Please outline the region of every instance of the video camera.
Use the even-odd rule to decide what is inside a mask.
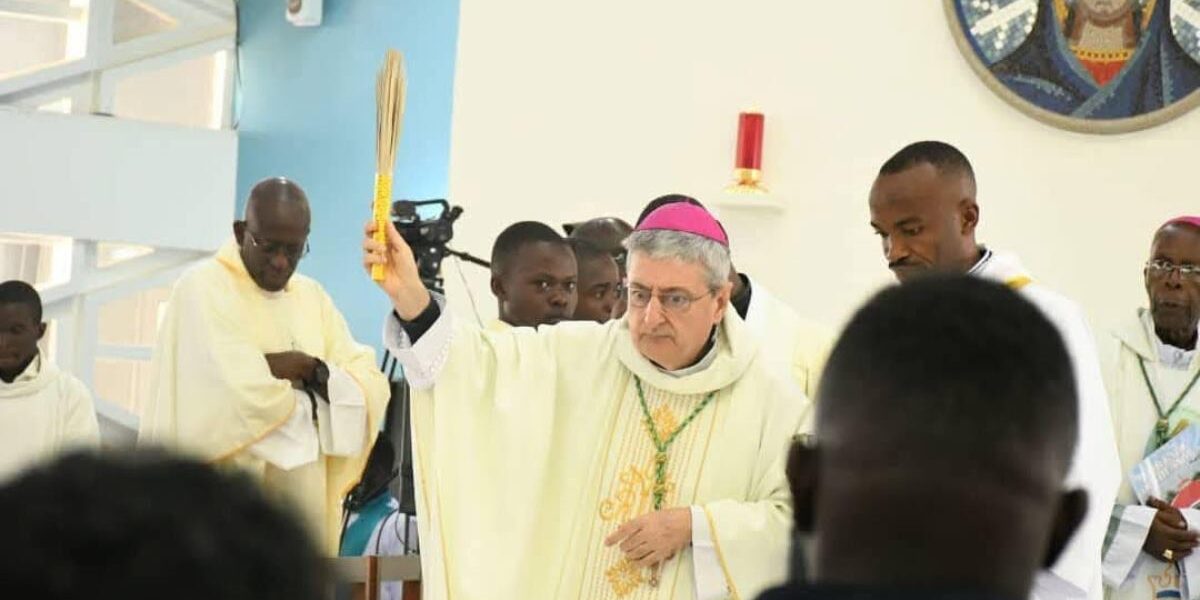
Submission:
[[[455,256],[474,264],[490,268],[490,263],[467,254],[450,249],[446,246],[453,238],[453,223],[463,214],[463,209],[457,206],[451,207],[445,199],[433,199],[421,201],[403,200],[394,202],[392,207],[393,221],[397,230],[412,250],[417,264],[420,278],[426,287],[439,293],[444,291],[444,281],[441,275],[441,263],[446,256]]]

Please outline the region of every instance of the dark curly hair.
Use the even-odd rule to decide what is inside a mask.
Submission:
[[[153,451],[103,454],[74,453],[27,472],[0,488],[0,597],[50,600],[101,599],[252,600],[318,600],[325,593],[326,569],[314,545],[293,515],[267,501],[257,484],[244,475],[218,471],[206,465]]]

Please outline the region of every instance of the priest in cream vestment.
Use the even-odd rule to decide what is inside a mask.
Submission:
[[[629,311],[624,319],[603,325],[577,322],[533,330],[485,331],[444,311],[444,300],[421,288],[409,249],[390,226],[388,246],[365,239],[364,264],[388,264],[383,286],[396,310],[385,323],[385,342],[404,364],[412,388],[424,592],[433,599],[671,599],[750,598],[786,577],[791,527],[790,497],[784,472],[785,452],[808,407],[794,384],[765,365],[750,332],[729,309],[729,251],[723,229],[703,208],[675,203],[656,210],[629,239]]]
[[[1189,216],[1172,219],[1156,231],[1143,273],[1149,308],[1132,311],[1108,340],[1102,355],[1124,478],[1112,514],[1105,546],[1103,569],[1110,599],[1119,600],[1153,600],[1157,598],[1200,598],[1200,587],[1195,579],[1200,573],[1195,551],[1200,543],[1200,519],[1193,503],[1182,501],[1183,512],[1172,497],[1147,498],[1142,504],[1135,495],[1128,474],[1145,458],[1186,429],[1200,423],[1200,360],[1196,360],[1200,309],[1200,217]]]
[[[255,186],[246,209],[246,220],[234,223],[236,241],[231,240],[212,258],[182,276],[172,291],[155,350],[153,393],[142,417],[139,443],[165,444],[214,463],[239,467],[259,477],[267,488],[299,509],[324,551],[336,553],[344,496],[359,479],[389,395],[388,383],[376,365],[373,350],[354,341],[343,318],[319,283],[293,272],[306,251],[310,216],[306,197],[298,185],[283,179],[268,179]]]

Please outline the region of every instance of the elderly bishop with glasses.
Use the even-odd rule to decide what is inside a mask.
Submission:
[[[628,239],[628,311],[625,318],[605,324],[570,322],[548,327],[492,332],[450,314],[443,298],[423,288],[409,248],[392,226],[386,244],[373,241],[374,224],[367,225],[363,265],[386,264],[386,278],[380,283],[394,310],[385,320],[384,342],[404,363],[413,394],[414,452],[420,487],[418,498],[425,593],[431,598],[635,598],[640,599],[749,598],[786,577],[791,524],[790,498],[784,471],[786,449],[808,407],[793,383],[771,375],[745,325],[730,309],[730,253],[723,229],[703,207],[672,203],[653,212]]]
[[[1106,357],[1106,381],[1112,400],[1112,415],[1123,472],[1128,473],[1142,460],[1191,425],[1200,424],[1200,362],[1196,361],[1197,324],[1200,319],[1200,217],[1181,217],[1166,223],[1155,232],[1143,274],[1150,307],[1130,314],[1124,326],[1114,332]],[[1121,484],[1103,556],[1106,581],[1113,589],[1112,598],[1197,598],[1199,582],[1187,579],[1196,570],[1186,567],[1200,542],[1200,514],[1191,509],[1197,504],[1195,482],[1187,483],[1178,490],[1164,490],[1140,504],[1127,476]]]
[[[254,185],[242,220],[234,223],[234,238],[215,255],[184,274],[175,285],[162,320],[154,354],[152,394],[142,413],[139,444],[163,444],[213,463],[246,470],[301,511],[312,533],[327,552],[336,554],[343,493],[359,479],[389,395],[389,386],[377,367],[373,349],[353,341],[343,317],[319,283],[295,273],[299,260],[307,254],[311,216],[307,197],[297,184],[282,178],[271,178]]]

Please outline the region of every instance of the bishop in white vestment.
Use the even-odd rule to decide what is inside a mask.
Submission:
[[[531,330],[485,331],[444,311],[444,301],[422,289],[408,247],[391,227],[387,248],[367,237],[364,264],[389,264],[383,286],[396,310],[385,322],[385,342],[402,361],[414,390],[413,411],[424,592],[431,598],[748,599],[785,578],[791,531],[791,504],[784,469],[786,450],[807,407],[794,386],[766,365],[744,323],[729,312],[728,243],[717,222],[703,208],[679,204],[659,208],[630,238],[629,311],[624,319],[606,324],[568,323]]]

